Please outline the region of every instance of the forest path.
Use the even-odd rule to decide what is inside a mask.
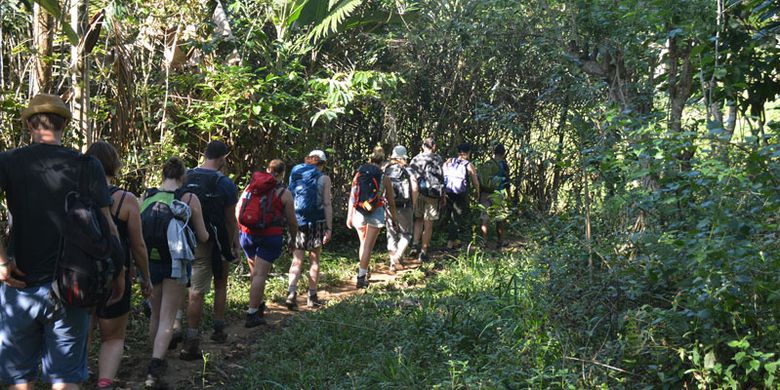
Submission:
[[[201,336],[201,347],[205,360],[185,361],[178,357],[181,344],[174,350],[169,350],[166,359],[169,368],[163,378],[169,389],[235,388],[244,374],[244,368],[241,364],[250,357],[254,345],[261,342],[264,337],[288,325],[291,317],[316,310],[327,309],[327,302],[341,300],[357,294],[370,293],[371,289],[359,290],[355,288],[355,281],[354,277],[334,285],[324,286],[318,291],[319,298],[326,301],[326,306],[320,309],[313,309],[306,306],[305,296],[298,296],[299,310],[289,311],[284,305],[268,301],[265,316],[268,324],[249,329],[245,328],[243,316],[228,315],[227,324],[228,341],[221,344],[211,341],[209,332],[204,332]],[[151,355],[151,348],[145,337],[141,336],[142,331],[135,331],[136,337],[131,336],[129,331],[125,354],[118,374],[117,389],[143,389],[147,366]],[[372,268],[370,278],[372,285],[381,285],[389,283],[420,267],[420,262],[415,259],[404,261],[405,269],[390,274],[388,264],[376,262]],[[430,261],[440,265],[441,260],[457,253],[449,251],[432,251]],[[85,387],[94,389],[94,378]],[[147,321],[139,321],[138,325],[146,325]]]

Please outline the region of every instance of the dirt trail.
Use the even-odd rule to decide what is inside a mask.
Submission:
[[[167,357],[168,369],[164,379],[170,389],[219,388],[236,388],[230,383],[236,383],[243,374],[244,368],[240,365],[251,352],[252,346],[261,340],[265,334],[286,326],[291,317],[314,310],[307,307],[305,297],[298,296],[298,311],[291,311],[282,305],[270,302],[264,316],[269,324],[250,329],[244,328],[244,318],[229,317],[226,331],[229,337],[226,343],[218,344],[211,341],[207,332],[201,336],[201,347],[207,360],[185,361],[178,358],[178,349],[168,352]],[[143,343],[132,345],[126,353],[118,374],[118,383],[120,389],[142,389],[151,350],[145,339]],[[353,279],[343,281],[339,285],[324,287],[317,293],[325,302],[338,301],[353,295],[362,293],[366,290],[356,290]],[[420,266],[417,261],[407,261],[405,270],[390,274],[386,265],[380,265],[373,267],[369,282],[378,285],[385,284]],[[88,389],[95,384],[88,384]]]

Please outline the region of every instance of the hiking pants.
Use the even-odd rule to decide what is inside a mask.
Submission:
[[[468,192],[461,194],[455,194],[447,193],[447,203],[445,215],[448,221],[448,241],[453,241],[459,239],[461,234],[464,230],[468,230],[470,223],[469,217]]]

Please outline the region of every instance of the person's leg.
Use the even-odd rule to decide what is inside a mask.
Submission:
[[[458,208],[457,202],[458,196],[454,194],[447,194],[447,202],[445,207],[444,218],[447,223],[447,248],[452,249],[455,245],[455,241],[458,237],[459,233]]]
[[[503,221],[497,221],[496,223],[496,227],[497,243],[499,246],[503,245],[503,241],[505,226],[505,222]]]
[[[101,343],[98,364],[98,381],[105,380],[114,381],[123,355],[124,349],[125,333],[129,315],[127,313],[119,317],[110,319],[98,319],[101,338]]]
[[[422,251],[426,253],[428,252],[432,236],[433,220],[424,220],[424,228],[422,238]]]
[[[41,351],[43,347],[43,329],[41,324],[45,321],[47,305],[41,293],[37,293],[37,288],[15,289],[0,282],[0,337],[0,383],[16,383],[8,388],[15,389],[33,389],[38,372],[38,367],[41,361]]]
[[[211,284],[213,279],[212,260],[213,248],[214,242],[201,243],[195,250],[195,258],[192,263],[192,269],[191,286],[188,293],[187,320],[187,329],[185,337],[184,347],[180,354],[180,358],[187,360],[193,360],[201,358],[202,355],[199,346],[200,338],[199,328],[202,320],[204,307],[205,297],[211,289]]]
[[[366,225],[364,232],[364,236],[360,243],[360,267],[364,269],[368,269],[369,267],[371,255],[373,248],[380,231],[380,229],[374,226]]]
[[[309,257],[310,265],[308,277],[309,289],[310,296],[312,293],[316,294],[319,276],[320,268],[320,261],[322,250],[322,246],[316,248],[309,251]]]
[[[288,277],[288,291],[291,295],[297,291],[297,284],[301,275],[305,252],[303,249],[295,249],[293,252],[293,257],[291,265],[289,270]]]
[[[153,290],[152,295],[150,298],[150,304],[152,309],[149,324],[149,333],[150,343],[153,344],[157,334],[158,330],[160,315],[160,309],[162,300],[163,282],[153,285]]]
[[[88,377],[87,360],[87,336],[89,332],[90,314],[88,309],[76,307],[65,306],[63,315],[57,320],[44,323],[44,346],[42,362],[42,381],[52,383],[52,387],[59,386],[63,388],[78,388],[78,384],[86,381]]]
[[[253,271],[251,275],[250,295],[249,304],[249,309],[259,309],[264,300],[264,293],[267,277],[272,265],[273,264],[259,257],[255,257]]]
[[[56,390],[79,390],[80,388],[81,387],[77,384],[67,383],[57,383],[52,385],[51,389]]]
[[[222,274],[220,278],[215,278],[214,281],[215,286],[214,299],[214,333],[212,336],[212,340],[219,342],[224,342],[226,339],[226,334],[224,334],[225,320],[225,313],[227,302],[227,298],[228,278],[230,270],[230,263],[226,261],[222,261]]]
[[[186,288],[176,280],[170,279],[164,279],[162,283],[162,287],[158,329],[155,336],[153,347],[153,358],[164,359],[166,353],[172,336],[176,312],[180,305],[182,295],[186,293]]]

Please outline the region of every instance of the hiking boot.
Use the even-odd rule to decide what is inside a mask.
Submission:
[[[184,337],[183,331],[179,329],[180,330],[175,330],[172,335],[172,337],[168,347],[168,350],[175,350],[180,342],[182,342]]]
[[[162,377],[167,369],[167,363],[162,359],[152,358],[148,366],[146,379],[144,383],[145,388],[150,389],[164,389],[168,386],[162,381]]]
[[[257,312],[251,314],[247,313],[246,317],[245,328],[252,328],[260,325],[264,325],[267,323],[264,317],[264,312],[266,308],[265,302],[262,302]]]
[[[215,328],[210,338],[216,343],[225,343],[227,340],[228,336],[225,332],[223,328]]]
[[[188,337],[184,340],[184,344],[183,348],[180,352],[180,359],[188,361],[197,360],[202,359],[202,353],[199,347],[199,337]]]
[[[409,252],[409,256],[412,257],[417,257],[419,253],[419,249],[416,245],[412,245],[410,248]]]
[[[363,276],[357,276],[357,279],[356,286],[358,289],[363,288],[368,288],[369,286],[369,281],[366,274]]]
[[[313,294],[309,294],[308,297],[307,302],[307,306],[311,308],[318,308],[322,306],[323,305],[322,301],[319,300],[317,294],[315,293]]]
[[[288,294],[288,295],[285,302],[285,306],[290,310],[297,310],[297,295],[294,291]]]
[[[421,251],[419,255],[419,261],[422,262],[426,262],[430,260],[430,258],[426,251]]]

